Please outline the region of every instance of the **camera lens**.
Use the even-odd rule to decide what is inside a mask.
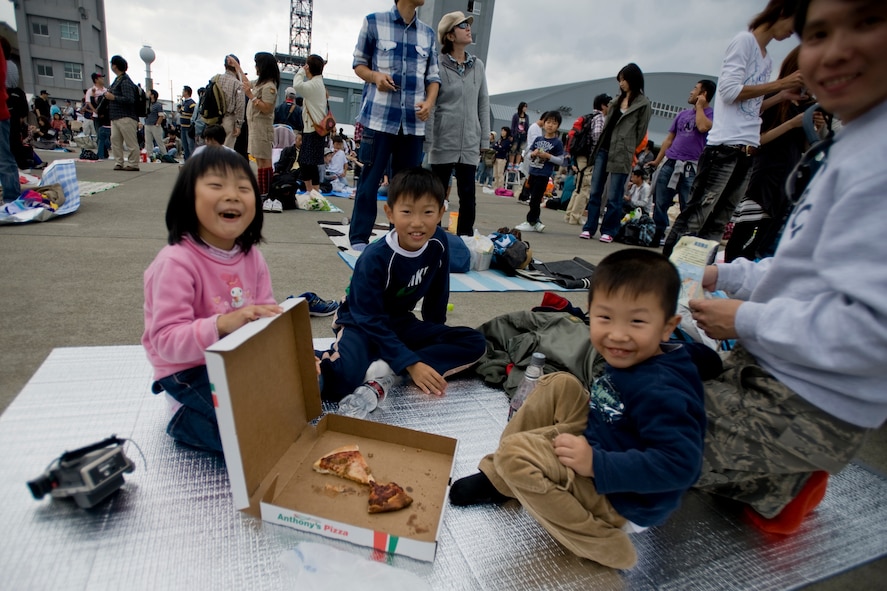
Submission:
[[[53,487],[53,480],[46,474],[44,474],[39,477],[27,482],[27,484],[34,498],[39,500],[52,491]]]

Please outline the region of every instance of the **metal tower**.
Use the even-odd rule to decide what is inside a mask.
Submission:
[[[313,8],[313,0],[291,0],[290,19],[290,29],[289,54],[302,63],[304,63],[311,51],[311,43]]]

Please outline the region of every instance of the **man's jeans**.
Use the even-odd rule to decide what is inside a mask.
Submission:
[[[667,212],[673,202],[676,193],[679,198],[679,204],[681,212],[686,208],[691,188],[696,175],[695,166],[686,166],[674,189],[668,186],[670,179],[673,175],[676,161],[672,159],[667,159],[659,170],[655,187],[655,204],[653,218],[656,228],[656,234],[661,238],[669,224]],[[654,246],[658,246],[657,242]]]
[[[751,162],[752,159],[739,149],[728,146],[707,146],[700,157],[697,174],[688,203],[673,225],[666,239],[662,253],[669,257],[678,240],[685,235],[694,235],[704,239],[720,240],[724,230],[747,186]]]
[[[368,244],[377,215],[377,197],[379,185],[391,158],[392,177],[402,170],[420,165],[422,161],[424,136],[417,136],[401,134],[391,134],[370,129],[364,129],[358,159],[364,164],[360,180],[356,191],[349,235],[350,244]]]
[[[111,128],[106,126],[100,126],[97,131],[97,154],[100,159],[107,159],[109,156],[109,151],[111,144]]]
[[[14,201],[20,196],[21,190],[18,167],[14,156],[11,150],[10,139],[10,119],[0,121],[0,184],[3,190],[3,201],[9,202]]]
[[[184,159],[187,160],[196,148],[195,143],[195,139],[190,136],[189,133],[190,129],[183,127],[181,133],[181,139],[183,150]]]

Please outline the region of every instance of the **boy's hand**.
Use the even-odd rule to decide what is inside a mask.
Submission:
[[[406,368],[414,383],[426,394],[433,394],[440,397],[444,394],[447,384],[446,380],[435,370],[430,366],[422,362],[418,362]]]
[[[266,304],[264,305],[253,305],[247,306],[226,314],[220,315],[217,320],[217,327],[220,337],[228,335],[249,322],[256,320],[263,317],[271,317],[282,313],[283,309],[279,306],[275,304]]]
[[[553,443],[554,450],[561,464],[572,469],[580,476],[589,477],[593,477],[593,458],[592,447],[584,437],[568,434],[561,434],[554,438]]]

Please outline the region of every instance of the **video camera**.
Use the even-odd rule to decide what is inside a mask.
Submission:
[[[57,498],[72,497],[80,508],[91,508],[119,489],[124,483],[123,472],[130,473],[134,471],[135,465],[124,453],[122,446],[126,440],[113,435],[105,440],[71,451],[67,451],[51,463],[43,474],[27,483],[34,498],[40,500],[48,493]]]

